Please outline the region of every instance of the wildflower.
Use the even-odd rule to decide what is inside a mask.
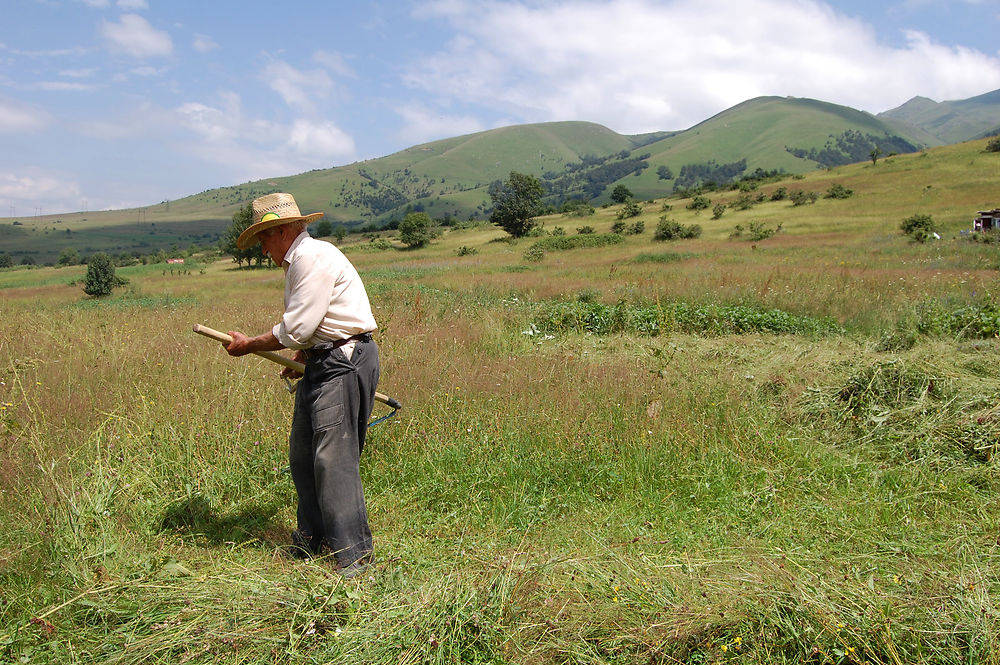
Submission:
[[[740,636],[736,636],[734,639],[733,643],[738,646],[742,644],[742,640]]]
[[[723,652],[729,651],[727,645],[723,644],[720,647]]]

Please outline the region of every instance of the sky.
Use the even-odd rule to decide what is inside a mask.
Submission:
[[[879,113],[919,95],[938,101],[964,99],[1000,88],[1000,0],[403,0],[374,2],[217,0],[5,0],[0,33],[0,218],[149,205],[215,188],[385,156],[417,144],[513,124],[575,120],[596,122],[622,134],[686,129],[738,103],[762,95],[808,97]]]

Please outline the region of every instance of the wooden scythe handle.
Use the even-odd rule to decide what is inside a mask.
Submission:
[[[265,358],[299,373],[304,373],[305,368],[304,364],[271,351],[261,351],[259,352],[253,352],[257,355]],[[194,332],[215,340],[227,345],[232,342],[232,337],[227,334],[196,323],[193,327]],[[400,403],[394,399],[387,396],[377,391],[374,396],[376,400],[385,404],[395,409],[401,408]]]

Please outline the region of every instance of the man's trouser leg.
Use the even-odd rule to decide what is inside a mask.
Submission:
[[[319,354],[307,362],[306,373],[298,387],[290,443],[290,467],[299,498],[298,523],[299,532],[309,538],[315,549],[324,541],[333,549],[341,568],[369,555],[372,549],[372,540],[359,470],[359,459],[378,377],[378,348],[374,342],[358,342],[349,361],[339,348]]]

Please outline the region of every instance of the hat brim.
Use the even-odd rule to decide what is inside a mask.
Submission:
[[[275,227],[298,222],[304,222],[308,224],[324,215],[321,211],[302,216],[269,219],[265,221],[258,222],[250,226],[241,233],[237,240],[236,244],[238,249],[243,250],[249,249],[259,242],[258,234],[264,231]]]

